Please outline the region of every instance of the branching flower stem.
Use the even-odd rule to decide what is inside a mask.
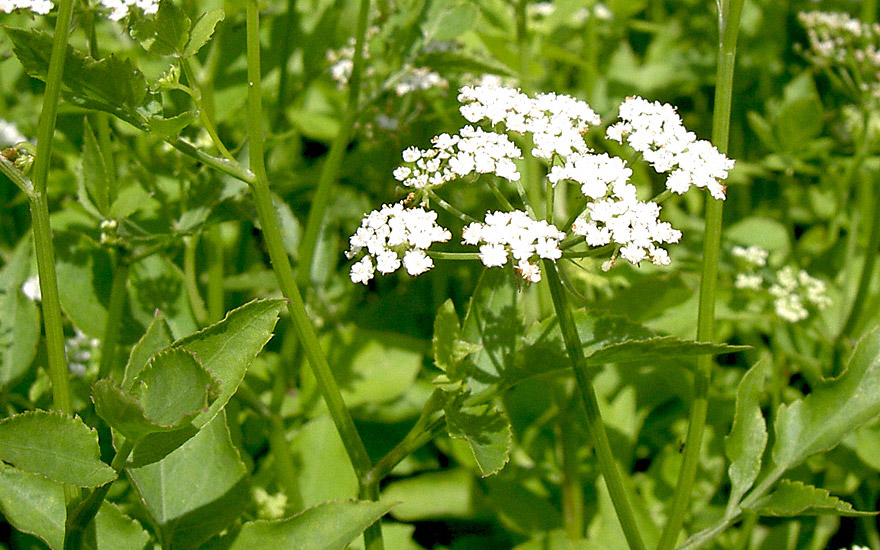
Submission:
[[[616,463],[599,409],[598,400],[592,384],[592,376],[586,364],[581,341],[555,263],[549,260],[544,260],[544,270],[565,346],[586,411],[586,423],[596,454],[598,462],[625,537],[631,550],[642,550],[646,548],[641,538],[632,508],[628,500],[620,472]]]
[[[364,60],[364,48],[371,0],[360,0],[360,4],[357,23],[355,49],[352,72],[349,84],[349,94],[344,116],[338,132],[332,144],[320,176],[311,205],[299,250],[299,282],[304,285],[309,283],[315,250],[331,199],[346,149],[353,133],[358,111]]]
[[[658,550],[670,550],[675,545],[692,497],[692,490],[697,471],[708,410],[708,396],[713,358],[707,355],[698,357],[693,401],[690,416],[684,456],[674,496],[658,546]],[[728,148],[734,65],[743,0],[724,0],[719,3],[719,32],[720,36],[713,120],[712,141],[721,153],[726,153]],[[709,196],[706,200],[706,215],[699,303],[697,341],[713,341],[715,330],[715,309],[717,276],[720,245],[723,201]]]
[[[249,145],[250,168],[255,176],[251,189],[268,251],[283,294],[289,300],[288,307],[297,336],[303,347],[334,423],[338,431],[361,486],[361,497],[377,499],[379,490],[365,491],[363,481],[372,467],[371,461],[342,397],[341,392],[319,343],[313,326],[305,310],[304,303],[296,283],[290,262],[283,245],[274,207],[272,203],[264,160],[262,129],[263,116],[261,90],[259,19],[257,0],[247,0],[247,38],[248,106],[247,129]],[[366,550],[381,550],[383,546],[381,527],[378,523],[368,529],[365,535]]]

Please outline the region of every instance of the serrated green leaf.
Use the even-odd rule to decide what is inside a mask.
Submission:
[[[90,197],[101,214],[106,215],[109,210],[109,172],[99,144],[92,130],[87,118],[83,118],[83,141],[82,174],[84,185]]]
[[[393,507],[394,503],[362,501],[335,501],[318,505],[290,518],[276,521],[257,521],[245,523],[230,550],[249,550],[255,548],[283,548],[287,550],[343,550],[348,544]]]
[[[458,364],[467,356],[478,351],[481,346],[460,339],[461,331],[458,318],[450,298],[441,307],[435,318],[432,344],[436,366],[445,372],[450,379],[457,379],[460,375]]]
[[[144,75],[127,60],[123,60],[113,55],[100,60],[96,60],[69,46],[66,55],[62,85],[65,98],[76,106],[105,111],[114,115],[138,128],[147,129],[142,116],[138,112],[138,108],[146,104],[148,91]],[[29,76],[45,81],[52,47],[52,35],[43,31],[3,27],[14,44],[14,52]]]
[[[25,373],[36,355],[40,336],[40,319],[38,306],[21,292],[21,287],[29,273],[32,244],[28,237],[21,241],[0,272],[0,388],[16,380]]]
[[[224,19],[225,15],[222,9],[216,9],[207,12],[200,16],[193,26],[190,32],[190,36],[183,53],[183,57],[189,57],[194,55],[206,44],[213,34],[217,24]]]
[[[725,439],[725,451],[730,464],[728,471],[731,480],[730,503],[737,504],[748,489],[752,486],[760,471],[763,453],[768,440],[768,434],[765,421],[761,410],[760,399],[768,375],[766,361],[758,361],[743,377],[738,386],[734,419],[730,433]]]
[[[0,463],[0,512],[5,520],[19,531],[38,537],[54,550],[62,550],[63,544],[66,515],[63,486],[38,474],[28,473]]]
[[[506,415],[494,404],[486,404],[470,407],[461,407],[456,403],[445,407],[448,434],[453,438],[463,439],[467,442],[484,478],[497,473],[506,465],[510,458],[510,452],[512,445],[512,431],[510,423]]]
[[[147,417],[159,425],[175,426],[207,408],[209,399],[215,382],[210,375],[199,363],[190,351],[180,348],[172,348],[153,355],[148,365],[140,372],[133,385],[132,395],[138,399]]]
[[[133,347],[125,369],[122,388],[130,390],[134,380],[147,364],[150,358],[154,353],[171,345],[173,341],[173,336],[165,318],[161,311],[157,310],[146,332]]]
[[[175,342],[172,346],[190,351],[219,384],[219,394],[208,410],[199,414],[193,422],[195,426],[203,426],[216,416],[236,391],[252,361],[271,337],[281,309],[284,305],[284,300],[256,300],[229,312],[223,320],[200,331]]]
[[[92,387],[92,400],[95,406],[96,413],[114,429],[118,430],[126,439],[136,442],[149,433],[166,430],[167,427],[159,425],[147,418],[142,406],[136,398],[120,388],[111,379],[102,379],[95,382]]]
[[[788,405],[780,406],[774,423],[776,438],[772,453],[775,472],[780,473],[798,464],[810,455],[833,448],[849,432],[880,415],[880,326],[867,334],[858,342],[845,370],[839,377],[817,386],[809,395]]]
[[[12,464],[24,471],[41,474],[53,480],[81,487],[96,487],[116,479],[116,472],[100,460],[97,433],[85,425],[79,417],[70,417],[58,412],[30,411],[7,418],[0,422],[0,459]]]
[[[239,516],[249,500],[246,467],[241,461],[238,451],[232,443],[226,423],[225,414],[221,412],[185,444],[158,462],[139,468],[129,468],[127,471],[164,544],[170,547],[192,548],[197,547],[212,536],[227,528]]]
[[[160,117],[151,117],[146,119],[146,123],[150,131],[159,136],[165,138],[176,136],[185,128],[191,124],[195,119],[195,114],[190,111],[186,111],[178,115],[166,118]]]
[[[467,52],[446,51],[442,52],[432,52],[421,57],[419,63],[443,74],[469,72],[477,74],[483,73],[509,76],[513,74],[508,67],[488,58],[478,57]]]
[[[97,550],[142,550],[150,540],[150,536],[137,521],[127,516],[114,505],[105,501],[101,506],[95,520],[95,524],[97,536]]]
[[[184,11],[172,2],[165,1],[160,3],[156,15],[151,18],[141,18],[137,20],[132,29],[131,35],[142,44],[145,50],[156,55],[182,55],[189,38],[189,32],[191,21]]]
[[[853,517],[878,515],[878,512],[864,512],[853,509],[851,504],[831,495],[827,490],[814,487],[799,481],[782,480],[776,487],[772,494],[763,497],[747,508],[761,516],[788,517],[810,515],[835,515]]]

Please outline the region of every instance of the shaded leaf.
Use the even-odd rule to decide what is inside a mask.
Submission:
[[[833,496],[826,490],[807,485],[799,481],[782,480],[776,487],[773,493],[763,497],[747,508],[761,516],[788,517],[807,515],[834,515],[854,517],[861,516],[874,516],[879,512],[863,512],[853,509],[852,505]]]
[[[400,521],[414,521],[443,518],[471,518],[477,510],[475,499],[480,490],[476,485],[474,476],[466,470],[459,468],[458,469],[427,473],[389,483],[382,491],[381,501],[389,503],[400,502],[392,510],[391,515]]]
[[[148,365],[139,374],[133,385],[132,393],[140,402],[147,417],[159,425],[177,425],[207,408],[212,387],[215,383],[210,374],[204,369],[190,352],[179,348],[173,348],[153,355]]]
[[[512,445],[512,431],[510,423],[506,415],[493,403],[469,407],[463,407],[453,404],[445,408],[448,432],[451,438],[463,439],[467,442],[476,461],[484,477],[497,473],[506,465],[510,458],[510,452]]]
[[[81,487],[96,487],[116,479],[116,472],[100,460],[97,433],[85,425],[79,417],[70,417],[58,412],[30,411],[7,418],[0,422],[0,458],[25,471],[44,475],[52,480]]]
[[[244,523],[240,533],[232,545],[230,550],[250,550],[254,548],[283,548],[287,550],[343,550],[350,542],[391,509],[393,505],[386,502],[354,501],[335,501],[318,505],[290,518],[276,521],[257,521]]]
[[[150,325],[145,333],[133,347],[125,369],[122,387],[129,390],[134,380],[148,363],[150,357],[156,352],[169,346],[174,341],[171,331],[162,312],[157,310]]]
[[[26,238],[21,241],[0,272],[0,388],[17,379],[25,373],[36,355],[40,336],[40,319],[38,307],[22,293],[21,288],[29,273],[32,244],[30,239]]]
[[[158,55],[181,55],[188,41],[191,21],[184,11],[173,3],[168,1],[159,3],[158,11],[153,18],[139,18],[133,26],[131,34],[148,52]]]
[[[99,144],[92,130],[87,118],[83,118],[83,141],[82,174],[83,182],[88,194],[101,214],[106,215],[109,210],[109,194],[110,180],[109,171]]]
[[[459,374],[456,369],[457,365],[468,355],[479,350],[479,345],[468,342],[460,339],[461,331],[458,318],[451,299],[447,299],[439,310],[435,318],[432,342],[435,363],[437,367],[444,371],[450,379],[456,379]]]
[[[761,409],[760,400],[768,374],[766,362],[760,361],[744,375],[737,388],[736,408],[732,427],[730,433],[725,439],[725,452],[730,464],[728,471],[732,484],[730,502],[738,503],[747,490],[751,487],[760,472],[763,453],[768,440],[767,428]]]

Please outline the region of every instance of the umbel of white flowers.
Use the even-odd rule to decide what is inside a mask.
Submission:
[[[109,19],[116,21],[120,20],[128,15],[131,8],[136,7],[142,10],[144,14],[150,15],[155,14],[158,10],[159,0],[100,0],[100,4],[110,10]],[[35,13],[43,15],[48,14],[54,7],[52,0],[0,0],[0,12],[9,13],[16,10],[29,10]]]
[[[670,257],[661,245],[680,241],[681,232],[659,218],[661,208],[657,203],[638,200],[636,187],[629,180],[633,172],[624,159],[593,151],[583,137],[591,127],[601,124],[600,117],[584,102],[564,94],[544,93],[531,97],[518,90],[492,84],[462,87],[459,94],[460,112],[468,122],[456,135],[442,134],[433,138],[431,149],[408,148],[402,152],[403,164],[392,172],[395,179],[429,201],[438,187],[466,177],[491,177],[519,183],[521,176],[516,161],[524,157],[508,133],[530,136],[533,147],[528,153],[549,163],[548,181],[554,186],[563,181],[577,184],[588,201],[584,210],[566,231],[519,210],[487,212],[484,222],[469,223],[462,230],[462,243],[479,247],[478,257],[486,267],[501,267],[512,257],[518,273],[529,282],[541,280],[538,258],[555,261],[563,255],[560,243],[568,233],[584,236],[588,246],[614,245],[620,257],[636,265],[646,259],[658,265],[669,265]],[[716,199],[725,199],[724,180],[735,164],[707,141],[699,140],[685,129],[674,107],[631,96],[619,106],[619,121],[607,128],[606,138],[628,145],[659,174],[666,174],[666,188],[680,195],[692,187],[704,188]],[[350,242],[349,259],[366,250],[366,254],[351,267],[351,281],[366,284],[377,270],[389,274],[403,265],[412,276],[434,267],[427,250],[435,242],[446,242],[452,233],[436,224],[436,214],[421,208],[406,208],[403,202],[367,214]]]

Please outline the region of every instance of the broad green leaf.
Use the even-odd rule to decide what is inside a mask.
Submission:
[[[463,469],[455,469],[423,474],[390,483],[383,489],[381,501],[389,503],[400,502],[391,510],[391,515],[402,521],[414,521],[443,518],[471,518],[477,509],[476,497],[482,491],[476,486],[475,479],[472,474]]]
[[[831,495],[827,490],[814,487],[799,481],[782,480],[776,487],[773,493],[763,497],[747,508],[761,516],[788,517],[807,515],[834,515],[854,517],[861,516],[874,516],[879,512],[864,512],[853,509],[852,505]]]
[[[271,337],[281,309],[284,304],[284,300],[256,300],[229,312],[223,320],[200,331],[175,342],[172,346],[190,351],[219,384],[219,394],[208,410],[200,414],[193,422],[197,427],[205,425],[218,414],[236,391],[252,361]]]
[[[114,505],[105,501],[102,505],[95,519],[97,538],[97,550],[142,550],[150,540],[150,536],[137,521],[132,519],[126,515]],[[90,544],[85,544],[85,548],[89,548]]]
[[[335,501],[318,505],[290,518],[276,521],[257,521],[244,523],[241,531],[232,545],[230,550],[250,550],[256,548],[283,548],[287,550],[344,550],[350,542],[391,509],[394,504],[385,502],[355,501]]]
[[[139,401],[133,396],[120,388],[110,379],[102,379],[95,382],[92,387],[92,400],[95,406],[95,412],[113,428],[119,431],[125,438],[134,442],[153,432],[163,431],[170,428],[155,423],[147,417]]]
[[[157,116],[146,119],[146,123],[150,131],[159,136],[165,138],[176,136],[185,128],[191,124],[195,119],[195,114],[191,111],[186,111],[178,115],[167,118]],[[168,2],[164,2],[163,4],[171,4]]]
[[[809,143],[821,134],[823,127],[823,117],[816,114],[822,112],[823,107],[810,72],[803,72],[785,87],[783,101],[773,119],[776,138],[784,150],[796,154],[804,150]]]
[[[131,385],[140,372],[147,364],[150,358],[154,353],[171,345],[173,338],[171,331],[161,311],[157,310],[152,321],[144,334],[132,349],[129,359],[126,366],[122,386],[125,390],[131,389]]]
[[[62,485],[37,474],[28,473],[0,463],[0,512],[5,520],[18,530],[38,537],[54,550],[62,550],[66,517],[63,489]]]
[[[132,394],[139,400],[148,418],[160,425],[176,425],[188,418],[207,408],[214,381],[211,376],[187,350],[178,347],[155,353],[149,363],[139,374],[133,385]]]
[[[743,376],[738,386],[735,413],[732,427],[730,433],[725,439],[725,451],[730,464],[728,471],[732,486],[730,493],[730,502],[736,504],[752,485],[760,472],[763,453],[768,440],[767,428],[761,409],[761,397],[767,377],[767,362],[760,361]]]
[[[780,473],[798,464],[810,455],[833,448],[849,432],[880,415],[880,326],[867,334],[858,342],[845,370],[840,376],[814,388],[809,395],[788,405],[780,405],[774,425],[776,438],[772,454],[775,472]]]
[[[95,338],[103,338],[107,316],[107,311],[113,275],[113,264],[109,254],[84,236],[73,231],[60,231],[55,234],[56,267],[60,300],[65,312],[77,328],[90,337]]]
[[[788,229],[778,221],[773,219],[753,216],[742,219],[725,230],[726,237],[733,242],[745,246],[755,245],[765,249],[780,256],[786,256],[790,250],[790,242]]]
[[[52,480],[81,487],[96,487],[116,479],[116,472],[100,460],[97,433],[85,425],[79,417],[70,417],[58,412],[30,411],[0,420],[0,458],[25,471],[44,475]]]
[[[241,461],[238,451],[231,441],[226,422],[225,414],[221,413],[182,446],[158,462],[141,468],[128,468],[128,473],[164,544],[170,547],[197,547],[212,536],[227,528],[241,513],[249,500],[245,465]]]
[[[476,6],[469,2],[454,1],[431,4],[432,7],[441,6],[436,10],[431,10],[440,13],[429,13],[427,21],[422,24],[422,32],[426,41],[434,41],[453,40],[460,37],[462,33],[473,27],[478,20],[479,10]]]
[[[435,365],[445,372],[449,378],[454,380],[458,377],[457,366],[466,356],[479,350],[479,345],[468,342],[460,339],[461,331],[458,318],[451,299],[447,299],[441,307],[435,318],[434,325],[434,332],[432,341]]]
[[[461,407],[453,403],[445,409],[449,437],[466,440],[477,463],[484,477],[497,473],[506,465],[510,458],[510,452],[512,445],[512,431],[510,423],[505,414],[493,403],[469,407]]]
[[[342,441],[329,415],[322,415],[303,425],[293,438],[290,444],[291,452],[297,465],[296,475],[303,507],[310,507],[326,501],[349,498],[357,492],[358,483],[357,477],[345,451]]]
[[[132,266],[128,282],[132,315],[143,326],[147,326],[152,320],[156,310],[162,311],[165,316],[173,334],[184,335],[194,332],[197,327],[185,288],[184,272],[167,256],[156,254],[139,261]]]
[[[469,72],[476,73],[487,73],[501,75],[513,75],[509,68],[488,58],[475,56],[470,53],[458,51],[446,51],[442,52],[431,52],[419,58],[422,64],[443,74]]]
[[[114,218],[127,218],[144,206],[145,201],[150,200],[150,194],[139,185],[135,184],[131,184],[123,187],[119,191],[115,200],[111,206],[110,211],[110,216]]]
[[[87,118],[83,118],[83,141],[82,176],[85,187],[98,210],[103,216],[109,212],[109,172],[99,144],[92,130]]]
[[[158,462],[190,440],[190,439],[200,431],[190,422],[185,422],[179,427],[166,431],[155,431],[144,436],[135,444],[127,462],[127,467],[138,468]]]
[[[160,3],[157,13],[154,17],[138,19],[134,25],[131,34],[148,52],[158,55],[181,55],[188,41],[191,21],[184,11],[172,2],[165,1]]]
[[[225,15],[222,9],[216,9],[207,12],[200,16],[193,26],[190,32],[190,36],[183,53],[183,57],[189,57],[194,55],[206,44],[213,34],[217,24],[224,19]]]
[[[123,60],[113,55],[100,60],[96,60],[73,48],[68,46],[64,69],[63,92],[67,100],[77,106],[105,111],[114,115],[138,128],[145,129],[144,118],[137,110],[147,103],[147,86],[143,74],[128,60]],[[45,81],[52,47],[52,35],[43,31],[3,27],[14,45],[14,52],[29,76]]]
[[[32,244],[28,237],[21,241],[0,272],[0,388],[16,380],[25,373],[36,355],[40,336],[40,322],[39,311],[36,305],[22,293],[21,288],[29,273]]]

